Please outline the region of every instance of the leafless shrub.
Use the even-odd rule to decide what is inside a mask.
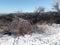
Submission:
[[[14,20],[9,27],[11,32],[16,33],[18,35],[22,35],[31,33],[33,29],[32,25],[26,20],[19,18],[19,20]]]

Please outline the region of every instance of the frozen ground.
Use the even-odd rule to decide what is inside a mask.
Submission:
[[[60,24],[53,24],[52,26],[48,26],[48,28],[47,28],[45,33],[41,34],[34,33],[30,35],[25,35],[24,37],[22,36],[14,38],[15,37],[5,35],[2,37],[0,37],[0,45],[60,45]]]

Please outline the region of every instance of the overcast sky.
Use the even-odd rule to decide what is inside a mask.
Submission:
[[[55,0],[0,0],[0,12],[13,12],[18,10],[27,11],[33,11],[35,7],[41,6],[45,8],[46,9],[51,9],[52,7],[53,1]],[[59,1],[60,3],[60,0]]]

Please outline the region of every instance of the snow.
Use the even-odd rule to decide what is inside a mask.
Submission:
[[[47,27],[45,33],[41,34],[37,33],[33,33],[29,35],[25,35],[23,38],[23,36],[15,37],[15,38],[12,36],[5,35],[2,37],[0,37],[0,45],[60,45],[60,24],[53,24],[52,26],[48,26],[48,29]]]

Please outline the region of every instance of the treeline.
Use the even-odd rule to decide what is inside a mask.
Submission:
[[[22,19],[28,20],[31,24],[35,24],[39,22],[40,23],[45,23],[43,22],[50,23],[55,23],[60,24],[60,12],[45,12],[40,14],[36,13],[14,13],[3,15],[0,16],[0,22],[2,20],[4,22],[8,22],[9,23],[13,21],[15,19],[24,18]]]

